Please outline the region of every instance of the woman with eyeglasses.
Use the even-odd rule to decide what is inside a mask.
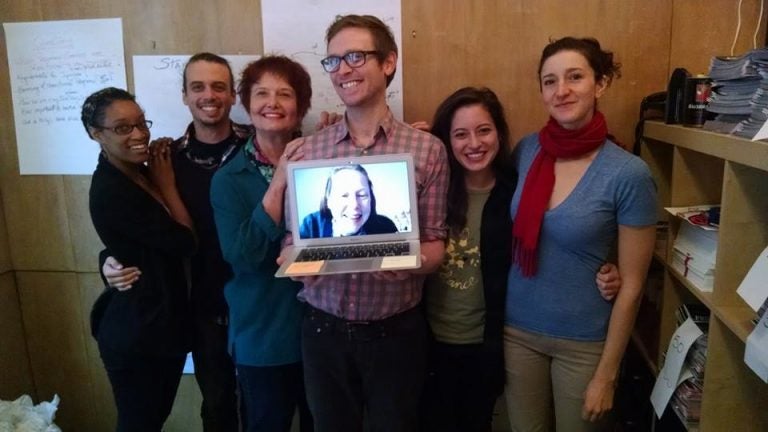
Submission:
[[[106,249],[126,266],[135,266],[142,269],[142,277],[134,283],[132,289],[123,291],[108,287],[98,298],[91,313],[91,330],[98,343],[99,351],[111,384],[117,409],[117,431],[160,431],[171,410],[182,372],[188,346],[185,334],[188,300],[183,260],[194,252],[196,245],[191,219],[176,189],[167,143],[161,141],[150,154],[149,144],[151,121],[146,120],[133,95],[118,88],[105,88],[89,96],[83,104],[81,118],[89,137],[99,143],[101,151],[90,189],[90,213],[95,228]]]

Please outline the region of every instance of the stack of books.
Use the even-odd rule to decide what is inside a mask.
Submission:
[[[768,49],[762,48],[738,57],[713,57],[710,64],[709,75],[713,82],[713,87],[707,111],[717,114],[715,118],[705,123],[704,128],[718,132],[745,136],[751,133],[753,137],[762,123],[755,127],[758,118],[762,116],[761,95],[757,95],[757,91],[768,76],[766,69],[768,62]]]
[[[695,286],[702,291],[709,292],[713,290],[718,238],[718,230],[708,229],[685,222],[682,222],[677,236],[673,244],[672,267],[679,272]]]
[[[705,333],[697,339],[687,354],[684,367],[693,375],[677,387],[670,402],[671,408],[686,427],[689,432],[698,430],[701,411],[701,405],[707,349],[707,331],[710,313],[707,308],[698,304],[683,304],[676,312],[678,324],[682,324],[689,316]]]
[[[754,50],[750,55],[756,69],[761,78],[759,85],[750,101],[750,117],[740,122],[735,128],[733,134],[750,139],[754,137],[763,125],[768,119],[768,49]]]

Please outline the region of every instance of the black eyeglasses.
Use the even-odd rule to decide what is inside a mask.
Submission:
[[[341,56],[329,56],[321,60],[321,64],[324,70],[329,73],[336,72],[340,67],[342,58],[350,68],[359,68],[365,64],[367,56],[370,55],[378,54],[378,51],[351,51]]]
[[[109,130],[118,135],[129,135],[136,128],[142,131],[148,131],[152,126],[153,122],[149,120],[145,120],[142,122],[134,124],[130,124],[120,125],[112,127],[105,127],[101,126],[98,128],[105,130]]]

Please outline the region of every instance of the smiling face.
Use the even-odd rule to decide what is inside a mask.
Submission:
[[[103,123],[97,127],[93,127],[89,130],[94,139],[100,143],[102,149],[110,163],[116,166],[140,165],[146,162],[149,156],[148,147],[150,135],[147,129],[136,127],[127,135],[118,135],[111,128],[122,125],[131,125],[144,124],[145,120],[144,114],[140,107],[133,101],[121,100],[116,100],[105,109]]]
[[[299,122],[296,93],[287,81],[270,73],[264,73],[261,77],[251,88],[250,96],[249,115],[254,126],[259,132],[290,133],[297,129]]]
[[[327,199],[327,205],[333,217],[333,236],[345,236],[357,234],[370,217],[372,196],[367,177],[360,172],[352,169],[342,169],[333,174],[331,180],[331,187]]]
[[[338,70],[330,74],[331,81],[338,95],[347,106],[352,108],[370,106],[385,102],[387,82],[387,76],[393,74],[395,70],[397,55],[393,52],[389,52],[382,63],[374,54],[367,54],[365,64],[353,69],[342,60]],[[352,51],[375,51],[375,46],[371,32],[365,28],[349,27],[340,31],[329,41],[327,49],[329,55],[343,56]]]
[[[450,136],[451,147],[454,155],[459,164],[469,172],[477,174],[492,172],[491,164],[498,153],[500,147],[498,133],[490,113],[480,104],[475,104],[462,107],[456,110],[451,123]]]
[[[201,127],[211,127],[220,125],[225,122],[229,125],[229,115],[232,107],[235,102],[235,94],[230,78],[230,73],[226,66],[218,63],[201,60],[188,65],[186,69],[186,86],[183,96],[183,101],[189,108],[196,126]]]
[[[578,129],[589,123],[593,116],[597,100],[603,93],[606,87],[606,82],[603,78],[596,80],[595,73],[584,56],[580,52],[564,50],[549,57],[542,65],[540,79],[542,99],[550,115],[562,126],[567,129]]]

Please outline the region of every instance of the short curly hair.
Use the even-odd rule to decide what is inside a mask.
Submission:
[[[252,87],[267,73],[272,74],[285,80],[293,89],[296,95],[299,118],[303,119],[311,106],[312,89],[310,76],[304,67],[297,62],[285,56],[279,55],[268,55],[248,64],[242,72],[237,91],[241,102],[246,112],[250,112],[250,99]]]
[[[89,129],[91,127],[97,128],[102,127],[106,109],[114,102],[120,100],[130,101],[135,103],[135,96],[125,90],[113,87],[107,87],[93,93],[86,98],[82,106],[81,113],[81,120],[89,137],[93,139]]]

